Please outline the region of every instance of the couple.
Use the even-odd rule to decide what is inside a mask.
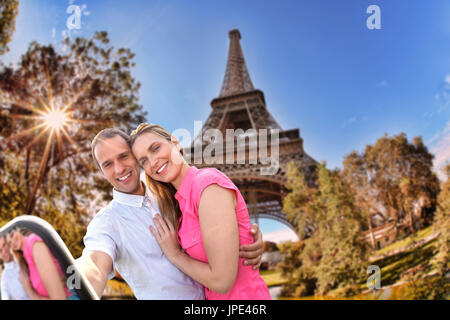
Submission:
[[[262,235],[255,225],[252,235],[250,220],[245,202],[236,186],[222,172],[211,168],[199,169],[188,165],[183,157],[181,145],[168,131],[158,125],[142,124],[129,136],[118,129],[106,129],[97,134],[91,144],[92,154],[102,174],[113,186],[113,199],[108,206],[99,211],[90,223],[84,241],[85,247],[82,257],[77,260],[79,267],[89,280],[97,294],[101,296],[108,278],[113,278],[115,268],[128,284],[138,299],[182,299],[186,300],[203,299],[270,299],[269,291],[258,271],[262,250]],[[140,179],[140,165],[146,173],[146,185]]]

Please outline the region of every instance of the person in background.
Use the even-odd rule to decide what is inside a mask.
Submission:
[[[20,268],[20,280],[25,290],[31,299],[36,300],[58,300],[73,299],[74,293],[69,291],[64,282],[64,277],[58,261],[54,258],[44,241],[37,235],[33,233],[25,236],[18,230],[14,230],[8,237],[12,253]]]
[[[20,277],[20,269],[19,265],[15,262],[11,253],[10,248],[5,236],[0,236],[0,259],[3,260],[4,265],[4,269],[1,278],[1,300],[30,300],[30,298],[26,292],[19,279]]]

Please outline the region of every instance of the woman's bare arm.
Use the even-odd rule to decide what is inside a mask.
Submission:
[[[46,289],[50,299],[55,300],[65,300],[66,296],[62,279],[53,260],[50,252],[48,248],[44,243],[39,241],[34,243],[32,251],[35,263],[40,277],[43,284]]]

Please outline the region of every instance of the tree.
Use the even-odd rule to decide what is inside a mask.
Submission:
[[[1,153],[0,162],[0,226],[2,226],[12,219],[23,214],[25,207],[25,203],[23,200],[23,196],[26,192],[24,181],[23,179],[24,171],[15,154],[6,150]]]
[[[318,188],[308,188],[305,181],[304,176],[294,163],[289,163],[287,171],[287,188],[291,191],[285,198],[283,204],[283,210],[288,218],[297,228],[301,244],[282,247],[281,251],[286,255],[280,267],[284,275],[291,274],[291,281],[289,285],[296,284],[298,288],[294,294],[304,295],[313,292],[323,295],[339,289],[339,294],[349,295],[358,292],[358,285],[365,275],[365,269],[367,258],[366,242],[362,237],[362,228],[364,217],[354,204],[354,200],[348,186],[342,181],[339,170],[331,171],[326,169],[325,164],[320,165],[318,171]]]
[[[438,233],[439,237],[436,243],[436,249],[437,253],[430,263],[436,267],[437,274],[440,284],[440,288],[432,288],[435,290],[432,298],[448,299],[450,286],[448,280],[448,275],[450,271],[450,163],[444,168],[447,178],[447,180],[442,185],[441,191],[438,198],[437,212],[435,218],[434,226],[434,231]]]
[[[106,127],[116,127],[128,132],[140,123],[145,121],[145,114],[138,102],[138,92],[141,85],[131,76],[134,54],[128,49],[110,47],[107,32],[98,32],[90,39],[78,38],[74,40],[67,38],[64,42],[68,54],[57,52],[52,45],[43,46],[35,42],[31,43],[27,52],[23,55],[17,67],[5,67],[0,72],[0,164],[5,164],[6,151],[10,156],[10,165],[19,167],[16,172],[5,166],[0,166],[0,173],[3,179],[10,179],[21,186],[19,198],[28,205],[24,208],[20,207],[22,214],[29,213],[52,219],[50,213],[62,221],[67,217],[66,226],[60,226],[60,231],[64,229],[68,230],[70,223],[79,223],[93,211],[92,205],[96,199],[108,199],[110,187],[100,176],[90,154],[90,142],[98,131]],[[64,125],[57,129],[47,120],[49,113],[56,111],[63,115]],[[71,232],[61,232],[67,235]]]
[[[432,227],[434,232],[438,237],[433,243],[433,256],[428,262],[423,264],[417,273],[410,277],[412,290],[412,298],[419,300],[429,299],[438,300],[449,300],[450,285],[448,278],[450,270],[450,261],[449,257],[450,247],[450,163],[444,169],[447,176],[447,181],[442,183],[441,191],[438,198],[437,209]]]
[[[362,233],[364,217],[360,210],[354,204],[354,199],[349,187],[342,181],[339,171],[328,171],[323,164],[319,169],[319,183],[320,185],[318,197],[319,208],[324,211],[324,218],[319,221],[319,233],[322,250],[322,258],[317,270],[318,286],[319,293],[323,294],[333,289],[337,288],[347,295],[358,292],[358,285],[365,276],[367,258],[367,252],[366,243]]]
[[[15,20],[18,13],[18,0],[0,0],[0,56],[9,51],[8,44],[11,40],[13,34],[15,30]]]
[[[450,164],[447,164],[445,168],[447,179],[442,185],[441,191],[438,198],[437,212],[433,226],[435,232],[440,234],[436,244],[437,254],[433,261],[436,265],[439,272],[444,276],[450,271],[450,200]]]
[[[355,196],[356,204],[368,217],[367,224],[370,230],[372,226],[371,217],[377,215],[382,218],[383,222],[394,221],[397,225],[406,224],[412,232],[419,227],[430,223],[436,204],[436,198],[439,191],[439,184],[437,176],[432,172],[433,162],[433,155],[428,152],[420,137],[413,138],[412,142],[407,141],[406,134],[402,133],[389,138],[386,134],[373,145],[367,145],[363,153],[359,155],[355,150],[346,156],[343,163],[342,177],[350,186]]]

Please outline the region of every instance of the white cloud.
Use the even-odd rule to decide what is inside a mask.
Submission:
[[[446,75],[445,79],[445,83],[450,85],[450,74]]]
[[[435,135],[428,140],[426,142],[427,145],[431,145],[438,140],[441,136],[441,132],[437,132]]]
[[[354,116],[350,118],[349,119],[342,123],[341,127],[344,128],[353,123],[357,121],[357,117],[355,116]]]
[[[277,243],[280,243],[288,241],[298,241],[298,238],[295,232],[288,228],[280,230],[279,230],[265,234],[263,236],[263,240],[265,241],[269,241]]]
[[[430,146],[430,152],[435,155],[434,162],[434,168],[436,173],[437,173],[440,180],[445,181],[446,177],[442,170],[446,164],[450,162],[450,121],[448,121],[445,128],[440,132],[434,135],[428,142]]]

